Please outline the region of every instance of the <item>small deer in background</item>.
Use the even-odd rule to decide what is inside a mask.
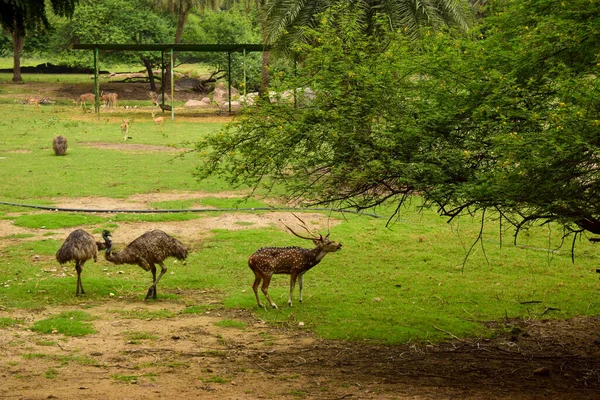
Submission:
[[[86,102],[90,102],[92,104],[90,105],[95,105],[95,94],[93,93],[84,93],[79,96],[77,104],[80,106],[86,106]]]
[[[36,98],[31,97],[27,98],[27,103],[30,105],[35,105],[39,108],[41,107],[40,104],[41,99],[37,98]]]
[[[118,95],[117,93],[106,93],[102,92],[101,97],[101,99],[104,103],[106,107],[110,107],[114,108],[117,107],[117,103]]]
[[[132,137],[128,136],[129,124],[130,120],[128,119],[124,119],[123,122],[120,127],[121,131],[123,135],[123,140],[125,141],[128,139],[132,139],[130,138]]]
[[[341,250],[343,244],[335,242],[329,240],[329,232],[325,237],[320,234],[318,236],[310,231],[304,222],[300,218],[293,214],[302,224],[302,228],[309,233],[312,237],[304,237],[294,232],[288,225],[284,224],[289,231],[296,236],[303,239],[310,240],[314,243],[315,248],[309,249],[294,246],[290,247],[266,247],[258,249],[248,260],[248,265],[255,275],[255,279],[253,285],[253,290],[259,307],[263,307],[258,294],[258,287],[263,280],[261,289],[264,294],[273,308],[277,308],[277,306],[268,294],[268,288],[273,274],[290,274],[290,291],[287,305],[292,306],[292,295],[297,278],[299,282],[299,301],[302,302],[303,279],[304,274],[319,263],[327,254]]]
[[[155,130],[158,125],[162,126],[161,127],[161,132],[163,132],[164,124],[164,117],[155,117],[155,113],[153,110],[152,114],[152,118],[154,122],[155,126]]]

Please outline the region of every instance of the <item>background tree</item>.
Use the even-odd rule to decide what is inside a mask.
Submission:
[[[18,1],[0,0],[0,22],[3,29],[11,33],[13,41],[13,57],[14,61],[13,74],[13,81],[18,82],[22,81],[20,62],[20,53],[23,47],[23,41],[28,31],[43,30],[49,27],[44,0],[30,0]],[[71,16],[74,11],[77,0],[50,0],[50,4],[54,13],[63,16]]]
[[[51,41],[52,52],[57,54],[61,61],[69,65],[89,66],[92,62],[93,54],[69,51],[70,45],[74,43],[150,44],[168,42],[168,38],[172,37],[173,27],[168,19],[153,11],[144,0],[83,0],[80,4],[70,20],[56,21],[56,32]],[[104,62],[133,63],[142,62],[151,77],[151,91],[156,89],[153,85],[152,68],[161,63],[160,53],[154,52],[137,52],[108,52],[102,56]]]
[[[209,11],[199,14],[192,13],[189,18],[189,23],[183,37],[184,41],[190,43],[225,44],[246,43],[258,43],[260,39],[260,33],[255,24],[256,14],[244,9],[243,4],[235,3],[229,8],[217,11]],[[214,76],[218,76],[218,72],[224,73],[227,71],[228,57],[227,53],[217,52],[208,53],[189,53],[189,55],[211,66],[214,70]],[[248,84],[248,90],[253,91],[257,90],[260,83],[259,73],[260,69],[260,53],[248,53],[245,58]],[[243,55],[239,53],[233,53],[231,57],[233,74],[232,78],[233,86],[243,90],[242,70],[243,66]]]
[[[310,45],[302,46],[304,64],[298,79],[283,80],[279,90],[309,86],[313,94],[298,100],[302,108],[285,101],[258,106],[226,130],[198,145],[205,162],[198,170],[200,178],[217,172],[229,176],[231,183],[241,182],[267,189],[282,185],[287,195],[311,204],[325,204],[362,209],[395,203],[399,212],[401,205],[415,193],[422,197],[426,206],[436,207],[442,215],[452,218],[477,211],[496,214],[520,229],[536,221],[557,221],[570,232],[590,232],[600,234],[600,139],[598,63],[600,24],[598,5],[586,1],[527,0],[490,2],[489,17],[469,35],[423,31],[419,42],[411,42],[401,35],[381,36],[378,41],[363,32],[358,11],[339,8],[323,13],[318,30],[307,31]],[[384,33],[387,20],[375,27]]]
[[[171,16],[176,17],[175,44],[181,43],[186,23],[190,14],[194,11],[201,11],[205,10],[216,9],[220,6],[221,2],[220,0],[156,0],[156,6],[160,9],[168,12]],[[163,84],[165,91],[170,82],[167,78]],[[173,62],[175,65],[177,58],[177,53],[174,51],[173,58]],[[170,73],[169,68],[167,68],[166,75],[167,77]]]
[[[473,9],[469,0],[353,0],[349,2],[336,0],[313,0],[309,1],[287,0],[268,0],[268,6],[266,10],[266,19],[267,43],[277,44],[281,48],[289,49],[293,43],[303,42],[306,38],[304,28],[317,26],[317,15],[337,4],[347,4],[351,7],[360,11],[357,15],[360,28],[369,35],[377,35],[378,20],[385,19],[388,31],[401,31],[409,35],[415,36],[423,26],[427,26],[436,29],[446,26],[455,26],[465,29],[470,25]]]

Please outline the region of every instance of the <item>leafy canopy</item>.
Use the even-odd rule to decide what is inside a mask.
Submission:
[[[600,49],[600,22],[598,6],[589,0],[561,1],[550,0],[492,1],[482,24],[468,34],[423,30],[421,41],[414,43],[392,32],[378,38],[366,35],[360,26],[359,11],[340,6],[321,15],[319,28],[309,32],[311,43],[298,48],[305,60],[297,77],[287,77],[273,85],[284,96],[278,101],[259,105],[218,134],[197,145],[203,160],[197,174],[202,178],[215,173],[227,175],[231,182],[270,188],[281,186],[287,195],[314,204],[331,204],[362,209],[393,201],[400,206],[410,194],[420,194],[426,202],[450,218],[478,210],[494,211],[519,228],[535,221],[558,221],[571,230],[600,233],[600,189],[598,177],[600,135],[598,70]],[[298,88],[295,103],[286,95]]]

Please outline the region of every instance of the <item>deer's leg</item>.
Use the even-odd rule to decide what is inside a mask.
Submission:
[[[268,299],[270,304],[273,308],[277,309],[277,305],[275,304],[271,298],[268,293],[268,289],[272,275],[266,275],[262,278],[264,279],[261,289],[263,293],[267,298]]]
[[[288,301],[288,306],[292,307],[292,297],[294,286],[295,288],[296,279],[298,275],[297,273],[293,272],[289,275],[291,276],[290,281],[290,291]]]
[[[303,273],[298,276],[299,287],[299,302],[301,302],[303,301],[302,297],[303,287],[303,281],[304,273]]]
[[[255,275],[255,279],[253,283],[253,290],[255,294],[256,299],[258,306],[262,308],[263,306],[259,298],[258,292],[258,288],[262,279],[262,277],[258,272],[253,270],[253,271]]]

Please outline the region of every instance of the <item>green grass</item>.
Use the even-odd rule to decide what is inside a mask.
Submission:
[[[143,340],[154,340],[159,339],[159,336],[153,334],[149,332],[137,331],[131,331],[125,333],[125,336],[129,343],[134,344],[138,344]]]
[[[275,275],[269,292],[280,309],[258,309],[252,289],[253,275],[247,265],[248,256],[262,246],[307,246],[311,244],[272,227],[259,229],[246,222],[239,222],[240,230],[215,229],[210,236],[199,238],[185,263],[167,260],[168,274],[159,282],[157,302],[194,304],[198,301],[178,291],[209,292],[218,306],[253,310],[257,318],[294,329],[309,329],[326,338],[387,342],[436,341],[451,338],[444,330],[460,337],[493,335],[482,322],[507,318],[548,319],[600,314],[598,295],[597,248],[585,240],[577,241],[575,263],[571,262],[569,243],[552,253],[561,241],[561,231],[555,226],[538,227],[520,234],[518,246],[513,245],[510,231],[504,233],[501,247],[498,223],[490,219],[483,232],[483,247],[478,243],[464,265],[465,254],[479,233],[479,217],[461,219],[450,224],[431,211],[418,212],[418,198],[412,206],[402,211],[400,220],[386,227],[387,220],[354,215],[332,215],[340,223],[332,225],[330,238],[344,243],[342,251],[330,255],[305,275],[304,302],[298,302],[298,287],[294,290],[293,307],[288,308],[289,276]],[[0,129],[11,133],[0,136],[0,168],[9,179],[0,180],[0,201],[55,207],[60,198],[95,196],[122,199],[138,193],[200,192],[211,195],[191,200],[159,201],[150,206],[162,209],[181,209],[198,207],[239,208],[265,207],[271,200],[243,199],[247,190],[230,187],[220,176],[200,183],[192,176],[198,161],[196,155],[162,151],[126,151],[96,146],[100,143],[122,144],[119,125],[126,112],[99,117],[83,113],[66,103],[36,109],[17,103],[3,91],[0,100],[6,116],[0,123]],[[113,301],[115,295],[137,303],[143,300],[152,276],[137,266],[112,266],[100,257],[97,263],[87,262],[82,276],[86,296],[75,297],[76,280],[73,265],[59,266],[53,257],[61,242],[52,238],[30,241],[32,234],[11,235],[11,244],[1,249],[0,305],[7,308],[38,309],[49,305],[81,307]],[[71,212],[42,211],[23,207],[0,205],[0,220],[37,232],[81,227],[97,235],[104,229],[113,229],[124,223],[149,222],[158,227],[168,221],[187,221],[188,226],[202,226],[204,219],[223,213],[109,214],[95,215]],[[166,137],[155,131],[148,115],[135,115],[131,128],[132,144],[187,146],[222,126],[216,123],[168,121]],[[67,314],[37,322],[33,329],[43,333],[80,334],[94,332],[89,320]],[[179,314],[168,310],[114,310],[122,318],[166,320]],[[55,157],[51,149],[52,136],[63,133],[70,142],[66,157]],[[211,309],[201,304],[185,307],[181,314],[203,314]],[[392,210],[383,208],[374,211],[387,217]],[[265,335],[264,345],[272,344],[274,339]],[[223,327],[240,321],[222,320]],[[0,319],[0,327],[14,324]]]
[[[80,311],[72,311],[70,312],[63,312],[55,316],[42,320],[36,322],[30,329],[34,331],[45,334],[62,334],[66,336],[71,336],[76,337],[88,335],[96,332],[92,325],[87,322],[96,318],[87,313]]]
[[[25,359],[32,360],[38,359],[43,360],[48,360],[59,363],[64,366],[70,363],[76,363],[82,365],[93,366],[97,366],[99,365],[97,361],[93,359],[86,357],[76,355],[74,356],[59,355],[40,353],[26,353],[21,356]]]
[[[4,328],[14,326],[19,324],[20,322],[17,320],[10,318],[3,317],[1,318],[0,319],[0,328]]]

